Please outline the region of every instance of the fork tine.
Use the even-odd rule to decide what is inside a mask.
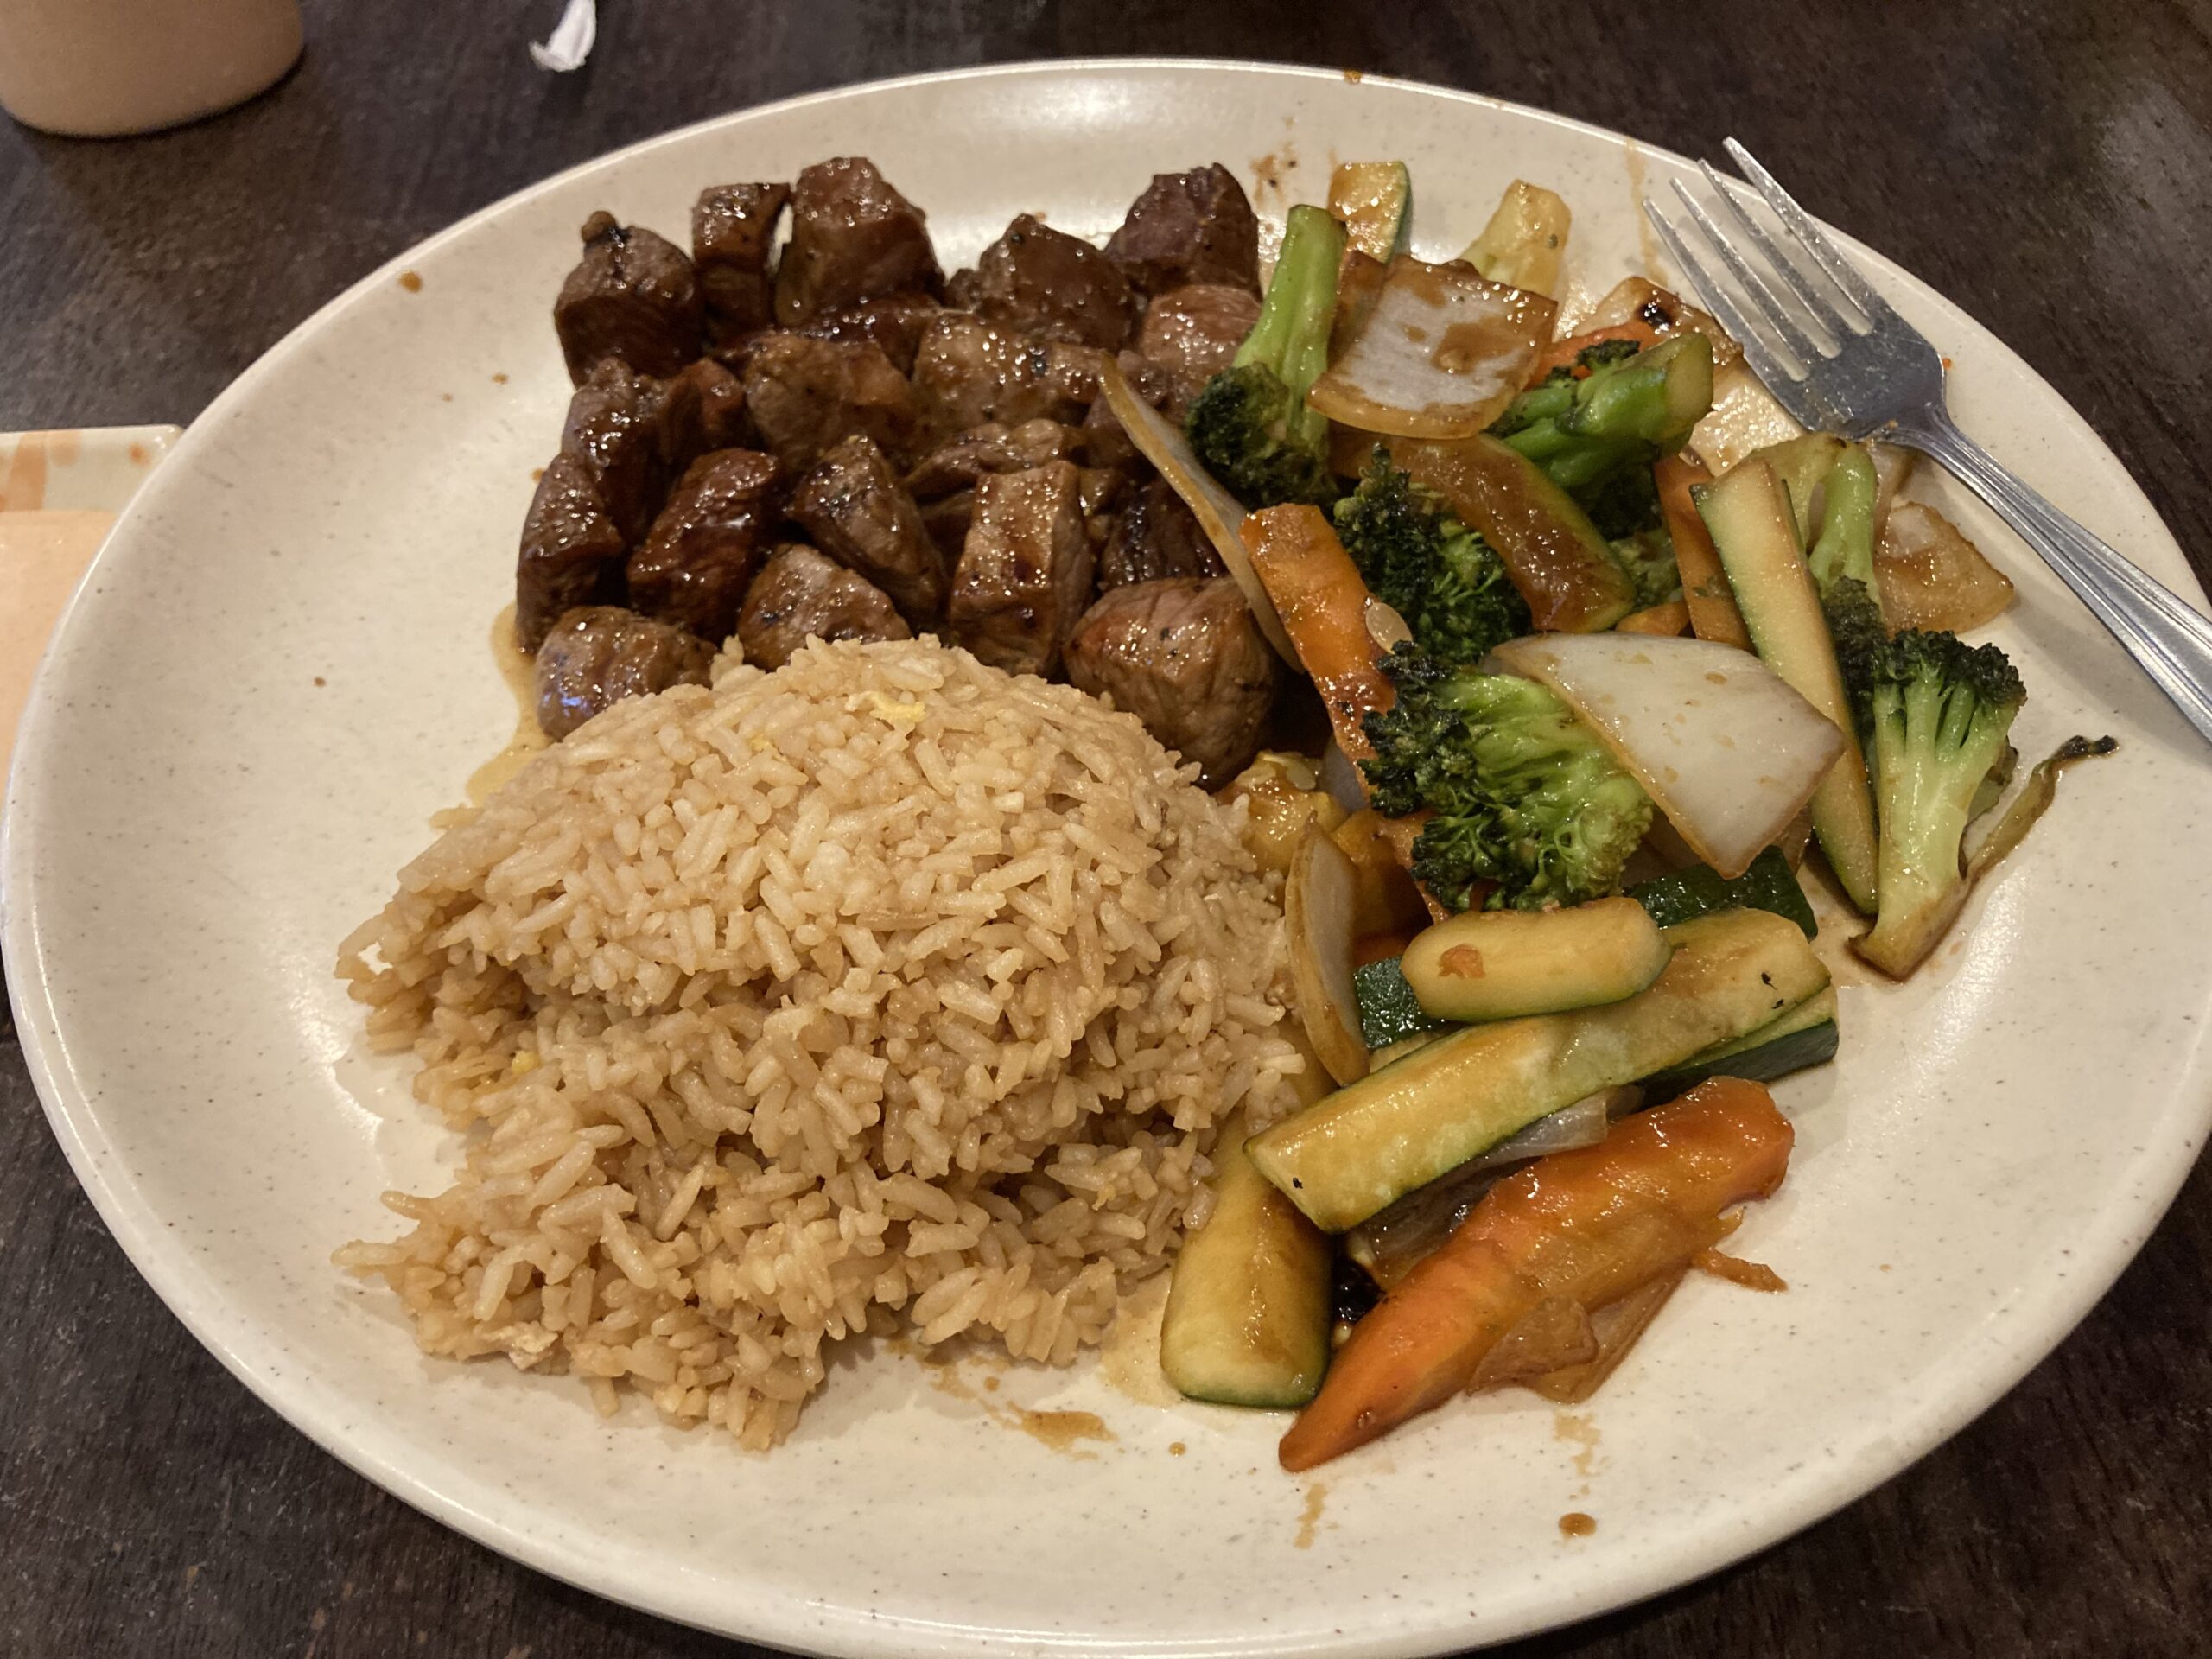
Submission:
[[[1745,208],[1726,181],[1708,162],[1698,163],[1711,188],[1736,225],[1760,251],[1771,268],[1812,315],[1839,343],[1859,330],[1815,283],[1825,273],[1802,253],[1786,251]],[[1845,303],[1857,306],[1847,297]]]
[[[1761,335],[1753,319],[1718,282],[1711,270],[1690,251],[1681,236],[1654,201],[1647,197],[1642,206],[1662,245],[1679,267],[1687,273],[1701,298],[1742,347],[1759,378],[1770,385],[1795,385],[1800,377],[1785,366],[1769,342]]]
[[[1796,322],[1764,277],[1745,260],[1713,219],[1679,179],[1672,186],[1682,206],[1770,328],[1808,367],[1827,353]]]
[[[1782,222],[1820,264],[1828,276],[1871,321],[1878,321],[1895,316],[1891,307],[1812,220],[1796,201],[1739,142],[1732,137],[1724,138],[1724,148],[1745,179],[1752,184]]]

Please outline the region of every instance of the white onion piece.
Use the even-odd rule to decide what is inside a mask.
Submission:
[[[1608,1109],[1611,1091],[1603,1091],[1586,1097],[1538,1120],[1459,1167],[1469,1173],[1595,1145],[1605,1140],[1611,1117]]]
[[[1358,1080],[1369,1071],[1370,1054],[1362,1039],[1352,963],[1356,875],[1348,856],[1318,823],[1309,820],[1292,861],[1285,885],[1284,908],[1289,941],[1294,1001],[1306,1035],[1324,1066],[1340,1086]]]
[[[1349,815],[1357,814],[1369,805],[1363,779],[1357,766],[1332,739],[1321,757],[1319,770],[1320,785]]]
[[[1362,327],[1308,394],[1309,405],[1332,420],[1367,432],[1438,440],[1472,436],[1490,426],[1517,395],[1550,336],[1558,306],[1551,299],[1484,279],[1468,264],[1430,264],[1403,256],[1391,263],[1382,289]]]
[[[1804,429],[1783,409],[1762,382],[1743,364],[1715,367],[1713,406],[1693,429],[1686,447],[1716,478],[1758,450],[1803,435]]]
[[[1758,658],[1727,645],[1693,639],[1604,632],[1529,636],[1497,647],[1491,658],[1505,671],[1541,682],[1566,702],[1641,785],[1698,857],[1726,878],[1741,874],[1764,848],[1780,840],[1841,753],[1844,737],[1835,726]]]
[[[1242,505],[1209,474],[1191,449],[1182,432],[1135,392],[1117,367],[1109,364],[1103,373],[1103,388],[1112,411],[1137,448],[1168,482],[1195,516],[1244,596],[1269,644],[1289,666],[1300,670],[1300,658],[1241,539],[1241,528],[1245,514]]]

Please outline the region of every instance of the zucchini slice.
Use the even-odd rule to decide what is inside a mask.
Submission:
[[[1330,213],[1344,224],[1348,245],[1386,264],[1397,254],[1405,251],[1409,218],[1411,184],[1409,169],[1403,162],[1357,162],[1338,163],[1332,173],[1326,205]]]
[[[1325,1231],[1343,1231],[1535,1121],[1599,1090],[1651,1075],[1756,1029],[1826,986],[1828,975],[1796,925],[1762,911],[1732,909],[1666,930],[1674,954],[1657,980],[1638,995],[1605,1007],[1473,1026],[1446,1035],[1302,1110],[1249,1142],[1248,1155],[1259,1171]]]
[[[1729,908],[1752,908],[1783,916],[1797,924],[1808,939],[1817,936],[1818,922],[1786,855],[1777,847],[1764,849],[1741,877],[1725,879],[1708,866],[1699,863],[1629,887],[1627,895],[1639,903],[1662,928]]]
[[[1827,1062],[1834,1057],[1839,1045],[1836,993],[1832,985],[1751,1033],[1707,1051],[1679,1066],[1643,1080],[1647,1097],[1655,1103],[1674,1097],[1712,1077],[1723,1075],[1760,1083],[1770,1082],[1789,1073]]]
[[[1205,1225],[1186,1238],[1174,1265],[1160,1335],[1160,1364],[1170,1382],[1186,1397],[1229,1405],[1269,1408],[1300,1407],[1317,1393],[1328,1361],[1332,1312],[1332,1243],[1259,1174],[1245,1154],[1242,1113],[1224,1128],[1216,1144],[1215,1208]]]
[[[1389,957],[1363,964],[1354,970],[1353,980],[1359,1009],[1361,1033],[1365,1046],[1376,1054],[1408,1039],[1446,1031],[1451,1022],[1434,1017],[1424,1010],[1402,969],[1400,957]]]
[[[1802,550],[1788,492],[1769,463],[1753,458],[1694,493],[1758,655],[1843,732],[1845,752],[1812,798],[1814,830],[1847,895],[1862,912],[1873,914],[1877,899],[1877,841],[1873,809],[1866,763],[1815,584]]]
[[[1401,959],[1402,972],[1425,1011],[1462,1023],[1495,1020],[1616,1003],[1644,989],[1657,978],[1672,953],[1650,914],[1633,898],[1613,898],[1541,912],[1467,911],[1429,927],[1410,941]]]

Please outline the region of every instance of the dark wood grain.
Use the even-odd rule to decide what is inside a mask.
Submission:
[[[156,139],[76,144],[0,128],[0,428],[188,420],[264,348],[351,280],[468,210],[608,148],[713,114],[830,85],[978,61],[1071,54],[1262,55],[1413,76],[1534,103],[1698,154],[1737,133],[1827,215],[1937,284],[2017,347],[2099,427],[2209,574],[2206,315],[2212,315],[2212,51],[2203,4],[1777,6],[1725,0],[1696,14],[1651,4],[1375,3],[1262,10],[1231,0],[610,0],[591,67],[565,79],[534,71],[522,44],[558,7],[337,3],[310,3],[308,55],[288,83],[246,110]],[[0,1651],[9,1655],[489,1656],[491,1659],[730,1654],[742,1649],[598,1602],[464,1542],[348,1472],[232,1383],[137,1280],[81,1196],[42,1120],[10,1028],[0,1053]],[[1716,1579],[1524,1649],[1594,1656],[2199,1654],[2212,1638],[2212,1365],[2203,1340],[2212,1291],[2212,1179],[2201,1168],[2133,1267],[2061,1351],[1958,1438],[1849,1511]]]

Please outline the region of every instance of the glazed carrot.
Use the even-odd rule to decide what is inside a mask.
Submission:
[[[1690,631],[1690,616],[1687,603],[1681,600],[1673,600],[1633,613],[1615,625],[1615,631],[1659,636],[1678,636]]]
[[[1395,689],[1376,664],[1382,652],[1368,625],[1369,589],[1323,513],[1311,505],[1282,505],[1259,510],[1245,518],[1242,534],[1250,559],[1304,666],[1325,700],[1337,743],[1355,762],[1373,753],[1363,727],[1366,714],[1388,710],[1395,703]]]
[[[1672,540],[1690,624],[1697,637],[1751,650],[1751,640],[1710,536],[1691,498],[1692,486],[1709,481],[1710,474],[1695,461],[1679,454],[1661,459],[1654,467],[1662,512]]]
[[[1650,325],[1637,319],[1623,324],[1599,328],[1554,341],[1540,354],[1525,385],[1530,388],[1541,384],[1554,370],[1565,366],[1573,367],[1575,378],[1586,378],[1590,371],[1574,365],[1579,353],[1591,346],[1612,340],[1630,340],[1645,348],[1656,344],[1664,337]]]
[[[1425,808],[1406,817],[1383,819],[1376,833],[1389,847],[1399,865],[1411,874],[1414,846],[1425,825],[1434,814]],[[1454,913],[1415,881],[1415,885],[1432,920],[1441,921]],[[1471,885],[1469,908],[1480,908],[1495,885],[1478,878]]]
[[[1624,1120],[1599,1146],[1548,1157],[1497,1184],[1437,1253],[1419,1263],[1356,1327],[1332,1362],[1322,1390],[1281,1440],[1278,1457],[1285,1470],[1305,1471],[1362,1445],[1468,1387],[1491,1348],[1547,1299],[1563,1298],[1599,1308],[1675,1269],[1726,1235],[1723,1211],[1774,1192],[1784,1175],[1794,1134],[1761,1084],[1717,1077],[1670,1103]]]

